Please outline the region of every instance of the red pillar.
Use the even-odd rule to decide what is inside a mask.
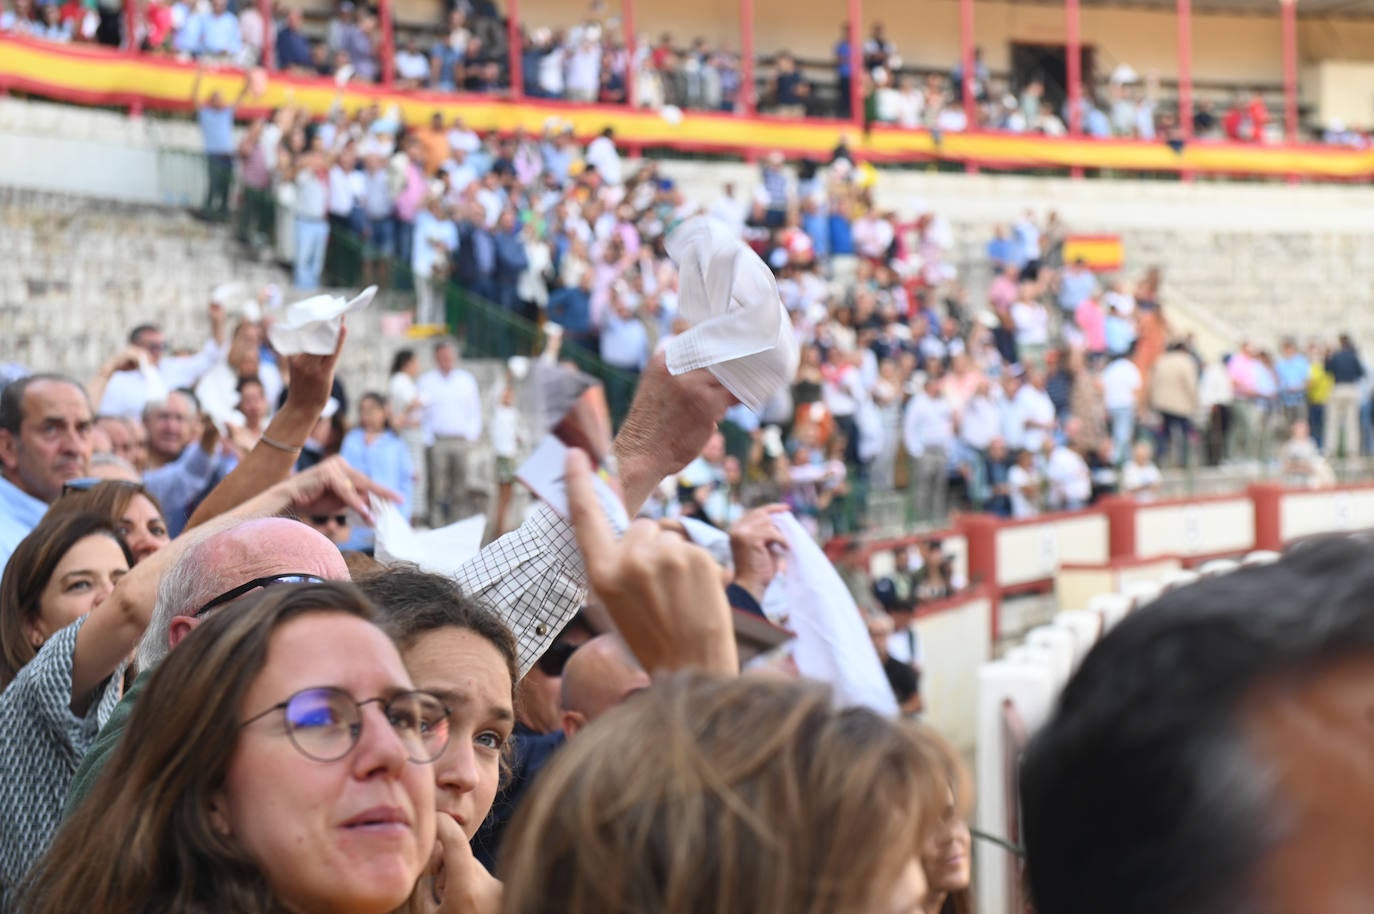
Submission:
[[[382,86],[389,87],[394,86],[395,74],[394,56],[395,48],[394,27],[392,9],[390,0],[379,0],[378,13],[382,35],[381,63],[382,67]]]
[[[1283,546],[1281,527],[1281,503],[1284,490],[1280,485],[1273,483],[1254,483],[1247,488],[1254,505],[1254,546],[1256,550],[1280,551]]]
[[[1081,135],[1082,122],[1081,103],[1082,92],[1080,20],[1079,0],[1066,0],[1065,5],[1066,27],[1066,76],[1069,111],[1068,132],[1073,136]],[[1070,174],[1075,178],[1082,177],[1082,167],[1073,167]]]
[[[125,44],[124,51],[129,56],[138,56],[140,51],[137,33],[138,17],[138,0],[125,0],[124,13]],[[142,116],[142,103],[136,99],[130,103],[129,113],[131,117]]]
[[[624,80],[627,106],[633,108],[635,103],[637,41],[634,24],[634,5],[633,0],[622,0],[622,16],[627,59]]]
[[[976,79],[974,49],[974,0],[960,0],[960,55],[963,77],[960,90],[968,131],[978,130],[977,107],[975,93]],[[965,166],[966,172],[970,174],[977,174],[979,170],[977,165],[968,161]]]
[[[1001,593],[998,583],[997,560],[997,520],[989,515],[969,514],[960,517],[955,526],[965,534],[968,552],[967,557],[969,582],[972,587],[985,586],[993,601],[992,636],[995,643],[1000,633],[1000,605]]]
[[[1176,0],[1177,17],[1177,46],[1178,128],[1182,139],[1186,145],[1193,139],[1193,107],[1191,61],[1192,56],[1191,41],[1191,0]],[[1191,181],[1193,176],[1189,169],[1180,173],[1184,181]]]
[[[865,125],[864,100],[863,96],[864,70],[861,31],[862,9],[862,0],[848,0],[848,28],[850,79],[850,111],[853,124],[861,133]]]
[[[754,34],[754,17],[753,0],[740,0],[741,66],[740,106],[745,117],[753,117],[757,112],[756,93]]]
[[[258,0],[258,6],[264,29],[261,65],[268,73],[276,73],[274,24],[272,13],[272,0]]]
[[[1297,78],[1297,31],[1296,0],[1280,0],[1282,31],[1282,60],[1283,68],[1285,137],[1288,143],[1297,143],[1299,127],[1298,121]]]
[[[1136,550],[1136,519],[1137,503],[1133,498],[1122,496],[1113,496],[1102,500],[1101,504],[1107,517],[1109,528],[1109,559],[1134,557]]]
[[[523,99],[523,45],[519,21],[518,0],[507,0],[508,71],[510,76],[510,93],[512,98],[518,100]]]

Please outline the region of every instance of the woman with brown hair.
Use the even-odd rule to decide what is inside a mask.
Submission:
[[[158,499],[141,484],[125,480],[99,480],[91,478],[74,480],[65,484],[63,494],[50,508],[47,516],[70,513],[84,513],[106,518],[128,545],[134,564],[155,553],[170,542],[168,528]]]
[[[922,865],[927,881],[927,894],[923,907],[924,914],[971,914],[975,911],[971,891],[971,836],[968,820],[972,804],[971,786],[967,770],[948,745],[935,731],[923,725],[912,724],[916,737],[929,757],[934,760],[944,783],[945,801],[935,809],[940,812],[932,825],[922,850]]]
[[[911,729],[864,709],[834,710],[829,690],[815,683],[757,678],[719,679],[689,674],[667,677],[592,724],[553,759],[516,816],[503,860],[504,914],[590,914],[615,910],[644,914],[858,914],[919,911],[927,887],[920,862],[928,818],[944,805],[946,785],[928,748]]]
[[[121,697],[119,673],[146,625],[146,614],[136,617],[127,603],[113,598],[134,561],[128,548],[105,517],[79,513],[47,516],[17,546],[0,579],[0,730],[6,736],[0,751],[0,910],[10,910],[16,885],[43,850],[60,820],[64,795],[77,766]],[[150,607],[155,576],[144,594]]]
[[[435,836],[434,760],[447,748],[449,710],[435,696],[415,690],[393,644],[372,622],[373,605],[350,584],[281,584],[244,598],[234,612],[216,613],[189,635],[154,673],[129,722],[124,738],[87,800],[69,818],[23,891],[25,914],[192,912],[388,914],[406,901],[433,849]]]

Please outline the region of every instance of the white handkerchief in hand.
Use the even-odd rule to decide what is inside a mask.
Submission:
[[[370,286],[352,300],[330,295],[318,295],[289,305],[268,330],[269,341],[280,356],[287,356],[303,353],[322,356],[332,354],[337,344],[344,314],[366,307],[378,292],[377,286]]]
[[[772,581],[765,596],[764,606],[786,606],[787,617],[780,623],[797,634],[793,656],[803,676],[831,684],[838,707],[866,707],[883,714],[896,717],[900,710],[855,601],[828,558],[791,513],[774,514],[773,520],[788,541],[789,548],[784,571]]]
[[[743,404],[757,412],[772,394],[792,380],[798,367],[799,349],[773,276],[766,264],[725,225],[702,215],[685,221],[666,238],[667,253],[679,264],[679,314],[693,326],[670,341],[665,350],[668,370],[675,375],[706,367]]]
[[[383,564],[401,561],[410,562],[427,572],[453,577],[463,564],[479,552],[486,525],[486,516],[477,515],[434,530],[416,532],[401,515],[395,504],[374,497],[371,502],[375,523],[375,556]]]

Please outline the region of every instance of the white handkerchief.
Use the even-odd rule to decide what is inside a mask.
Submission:
[[[692,324],[690,329],[672,339],[665,349],[668,370],[675,375],[706,367],[741,402],[756,412],[775,391],[792,380],[798,367],[799,350],[773,276],[767,265],[723,224],[703,215],[686,220],[667,237],[666,249],[679,266],[679,315]]]
[[[269,341],[280,356],[288,356],[303,352],[312,355],[331,355],[335,349],[345,313],[367,307],[378,291],[377,286],[370,286],[352,300],[330,295],[318,295],[289,305],[268,330]]]
[[[703,548],[723,567],[733,567],[733,557],[728,533],[706,523],[690,517],[682,517],[678,519],[689,539],[698,546]]]
[[[773,520],[788,541],[789,550],[784,571],[770,584],[764,600],[765,607],[786,605],[787,617],[781,623],[797,634],[793,656],[802,675],[830,684],[839,707],[863,706],[886,715],[897,717],[900,710],[855,601],[828,558],[791,513],[773,515]]]
[[[416,532],[401,515],[395,504],[373,497],[372,506],[375,521],[375,556],[382,563],[404,561],[413,563],[423,570],[453,577],[463,564],[479,552],[486,525],[485,515],[477,515],[434,530]]]

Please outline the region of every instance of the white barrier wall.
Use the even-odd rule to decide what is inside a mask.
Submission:
[[[1255,546],[1255,529],[1254,504],[1248,496],[1191,502],[1140,506],[1135,513],[1135,556],[1142,558],[1166,555],[1193,556],[1245,552]]]
[[[1034,523],[1012,524],[999,528],[996,533],[997,586],[1004,588],[1053,579],[1061,563],[1093,564],[1106,562],[1108,558],[1108,520],[1104,514],[1090,512],[1046,518]]]
[[[990,659],[992,602],[991,597],[979,595],[961,604],[918,619],[914,625],[924,654],[921,689],[927,711],[924,718],[962,752],[972,751],[976,741],[977,670]]]
[[[1279,523],[1281,540],[1286,543],[1301,537],[1335,531],[1347,531],[1374,528],[1374,488],[1303,492],[1286,492],[1281,496]]]

